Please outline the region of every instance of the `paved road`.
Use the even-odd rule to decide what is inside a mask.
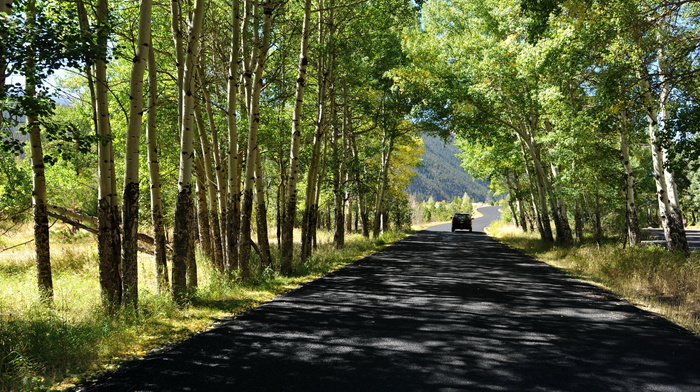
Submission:
[[[690,229],[686,228],[686,236],[691,250],[696,250],[700,249],[700,229]],[[663,229],[659,228],[647,228],[643,230],[648,232],[652,236],[652,240],[647,242],[654,242],[659,244],[665,247],[665,241],[664,236]]]
[[[475,232],[452,232],[439,227],[418,233],[382,251],[324,277],[171,348],[126,365],[115,374],[83,390],[98,391],[494,391],[700,391],[700,339],[661,318],[638,309],[604,291],[564,276],[558,271],[496,242],[480,231],[486,219],[475,221]]]

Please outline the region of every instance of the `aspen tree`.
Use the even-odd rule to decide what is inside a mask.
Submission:
[[[98,245],[98,253],[100,268],[100,282],[104,304],[111,309],[120,305],[122,300],[122,289],[120,268],[121,248],[121,239],[113,151],[113,144],[110,118],[108,94],[107,61],[108,39],[110,33],[108,0],[98,0],[97,7],[97,21],[96,36],[100,54],[94,66],[95,96],[95,110],[98,139],[98,218],[99,222]]]
[[[209,224],[209,230],[200,234],[200,236],[206,236],[211,238],[211,247],[212,253],[208,256],[211,256],[215,267],[220,271],[224,271],[224,262],[219,213],[219,199],[217,194],[216,179],[212,170],[212,153],[211,144],[206,131],[206,126],[203,119],[199,105],[196,106],[197,133],[199,137],[199,141],[201,156],[201,170],[197,170],[201,178],[201,183],[206,193],[206,203],[203,204],[206,210],[200,212],[200,216],[206,213]]]
[[[259,44],[259,29],[249,27],[256,22],[255,17],[258,8],[254,0],[243,0],[243,13],[241,23],[241,62],[242,66],[241,75],[242,82],[240,88],[243,101],[241,105],[244,109],[248,122],[248,137],[245,144],[246,148],[241,153],[244,166],[241,170],[241,177],[239,230],[237,234],[238,256],[238,269],[240,274],[246,278],[250,276],[250,253],[251,245],[252,195],[253,179],[249,177],[254,174],[253,167],[248,171],[251,160],[250,148],[253,139],[257,145],[257,133],[251,136],[250,129],[252,125],[252,105],[254,62],[257,58],[255,49],[255,45],[251,46],[251,42],[255,41]],[[250,186],[251,193],[246,200],[246,192]]]
[[[164,293],[168,291],[169,284],[167,261],[166,237],[163,216],[163,206],[161,192],[161,180],[159,163],[158,158],[158,147],[156,137],[157,130],[156,115],[158,100],[157,77],[155,55],[153,50],[149,50],[148,55],[148,92],[147,133],[147,150],[149,171],[150,187],[151,213],[154,236],[154,255],[156,271],[156,276],[159,292]]]
[[[333,159],[335,163],[332,168],[333,176],[334,210],[334,244],[336,249],[341,249],[345,244],[345,236],[346,216],[345,212],[347,197],[345,189],[345,183],[347,179],[347,173],[345,159],[345,152],[347,151],[345,134],[348,130],[350,122],[347,103],[343,108],[342,124],[337,125],[334,129],[332,141],[332,149]],[[348,96],[345,92],[344,96]]]
[[[370,234],[370,228],[369,215],[365,192],[361,192],[357,199],[359,219],[361,221],[362,233],[363,237],[369,238]],[[361,160],[357,144],[356,135],[351,134],[349,136],[350,148],[353,159],[358,164]],[[363,183],[361,176],[361,171],[355,169],[354,174],[354,180],[358,186]]]
[[[256,228],[258,239],[258,244],[262,267],[268,267],[272,265],[272,260],[269,242],[267,211],[265,189],[263,182],[263,170],[260,151],[258,150],[255,155],[255,171],[256,215]]]
[[[133,59],[130,82],[130,102],[129,119],[126,143],[126,157],[123,196],[123,233],[121,263],[123,302],[126,306],[134,307],[138,306],[138,264],[137,260],[139,200],[140,189],[139,185],[140,139],[144,109],[144,75],[150,50],[151,36],[151,18],[152,0],[141,0],[139,8],[139,20],[136,53]]]
[[[211,185],[213,185],[214,197],[212,201],[212,213],[217,214],[213,220],[216,231],[214,233],[213,240],[216,245],[215,254],[217,264],[222,272],[226,270],[226,230],[225,213],[228,189],[222,159],[218,128],[214,116],[214,111],[212,107],[212,100],[205,81],[200,69],[201,87],[201,92],[207,117],[207,121],[211,135],[210,160],[213,166]]]
[[[655,57],[658,76],[658,92],[656,99],[652,99],[650,76],[645,69],[643,73],[643,94],[647,108],[647,114],[649,137],[652,155],[655,181],[657,186],[657,196],[667,249],[672,252],[681,251],[688,254],[689,248],[679,201],[675,176],[669,168],[669,150],[661,143],[660,136],[668,131],[670,120],[669,100],[673,89],[671,62],[667,53],[666,43],[663,38],[665,32],[661,32],[662,26],[654,26],[658,30],[654,32],[655,52]],[[662,24],[667,22],[668,15],[665,15],[659,19]]]
[[[381,154],[381,163],[379,177],[379,183],[377,189],[376,198],[375,213],[373,223],[373,237],[377,239],[383,230],[382,221],[382,216],[384,212],[384,201],[387,187],[389,167],[391,163],[391,157],[393,152],[395,139],[391,130],[385,129],[382,141],[383,148]]]
[[[187,48],[180,93],[182,98],[181,125],[180,160],[178,186],[178,194],[176,202],[173,240],[174,248],[172,267],[172,291],[173,299],[180,304],[184,301],[188,290],[188,277],[190,284],[194,284],[196,280],[191,269],[195,267],[194,254],[194,202],[192,193],[193,187],[192,181],[193,163],[195,153],[194,149],[195,99],[196,78],[199,50],[203,20],[207,0],[195,0],[192,16],[187,38]]]
[[[337,81],[336,70],[336,39],[337,33],[335,9],[335,0],[329,0],[328,7],[329,7],[328,16],[329,23],[328,40],[328,78],[329,82],[328,91],[330,111],[329,123],[331,127],[331,137],[329,143],[331,151],[330,157],[334,199],[333,208],[334,245],[336,249],[340,249],[344,246],[345,240],[345,193],[343,184],[345,175],[345,159],[344,161],[345,143],[344,132],[346,129],[347,119],[343,116],[343,123],[339,124],[337,103],[336,96],[336,85]]]
[[[84,70],[90,95],[90,100],[92,111],[92,119],[94,128],[96,131],[99,129],[97,119],[96,106],[96,96],[94,74],[94,67],[90,64],[85,64]],[[89,36],[91,33],[91,28],[89,23],[88,16],[85,6],[84,0],[76,0],[76,8],[78,16],[79,27],[82,34]]]
[[[49,303],[53,302],[53,284],[50,255],[49,228],[47,210],[47,192],[45,174],[44,154],[42,142],[41,128],[36,110],[32,109],[27,115],[27,126],[29,137],[33,178],[32,187],[35,250],[38,288],[42,300]],[[25,63],[26,91],[28,97],[37,99],[37,88],[39,83],[35,61],[36,51],[36,0],[29,0],[26,9],[29,30],[32,30],[32,39]]]
[[[255,174],[256,156],[259,148],[258,133],[260,121],[260,95],[263,83],[263,75],[270,45],[270,38],[272,23],[272,15],[276,4],[271,0],[264,0],[262,4],[263,19],[258,43],[253,60],[253,72],[245,78],[249,95],[249,115],[248,138],[246,156],[246,164],[244,178],[243,199],[241,211],[241,227],[239,239],[239,261],[241,276],[246,279],[251,277],[250,255],[252,244],[251,230],[252,212],[254,197],[253,191],[255,184]]]
[[[224,178],[225,172],[222,163],[221,149],[220,145],[219,132],[215,119],[211,95],[207,87],[207,83],[201,73],[200,68],[200,79],[201,86],[200,90],[202,95],[207,121],[211,135],[211,158],[213,166],[213,180],[215,180],[215,187],[217,199],[216,204],[218,213],[223,217],[224,215],[225,204],[227,197],[227,186]],[[224,230],[222,224],[220,235],[222,239],[225,238]]]
[[[215,259],[212,241],[208,201],[208,189],[202,154],[197,154],[194,161],[195,182],[196,190],[195,188],[196,202],[197,203],[196,212],[197,238],[199,242],[203,256],[212,262]]]
[[[318,206],[317,199],[319,176],[322,154],[321,150],[326,138],[327,124],[327,89],[328,83],[327,52],[319,56],[317,64],[318,78],[317,109],[317,118],[315,123],[312,153],[307,175],[304,212],[301,229],[301,260],[306,260],[311,256],[313,244],[318,222]],[[323,46],[326,42],[325,18],[324,13],[325,1],[319,0],[318,33],[318,44]]]
[[[657,198],[667,249],[671,251],[681,251],[688,252],[688,244],[678,203],[676,185],[674,176],[667,167],[668,159],[668,152],[659,139],[659,134],[663,132],[668,123],[668,110],[666,106],[671,87],[663,76],[658,101],[653,98],[651,92],[651,84],[646,76],[642,81],[643,93],[647,110],[649,141],[651,149],[655,180],[657,191]]]
[[[227,163],[228,167],[227,174],[227,196],[225,214],[226,238],[225,242],[226,250],[226,270],[231,272],[238,267],[238,237],[240,226],[240,165],[238,147],[238,137],[237,116],[238,94],[240,80],[239,73],[241,62],[240,47],[241,49],[240,34],[241,25],[240,20],[240,0],[232,0],[232,9],[231,13],[232,27],[230,58],[228,66],[227,95],[227,132],[228,140]]]
[[[299,179],[299,157],[301,133],[301,121],[306,83],[306,75],[308,63],[308,56],[310,29],[311,0],[304,0],[304,15],[302,24],[301,43],[297,72],[294,108],[292,119],[291,143],[290,148],[289,171],[286,187],[286,199],[284,205],[283,221],[281,235],[282,273],[289,274],[293,269],[293,232],[296,213],[298,192],[297,187]]]
[[[624,179],[627,237],[630,246],[635,246],[639,244],[641,240],[641,234],[637,214],[635,196],[634,172],[631,164],[631,160],[629,136],[627,134],[627,130],[629,122],[626,113],[620,113],[620,127],[619,131],[620,151],[620,158],[623,169]]]
[[[183,116],[182,112],[183,106],[183,87],[185,60],[185,39],[183,29],[183,21],[181,0],[170,0],[171,22],[171,31],[175,53],[175,65],[177,70],[178,102],[178,129],[181,130]]]

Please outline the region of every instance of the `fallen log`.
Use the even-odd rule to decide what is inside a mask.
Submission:
[[[65,223],[69,224],[73,226],[87,231],[93,234],[98,234],[98,230],[95,228],[86,225],[80,222],[73,220],[70,218],[59,213],[52,211],[54,207],[49,207],[47,214],[52,217],[60,220]]]
[[[97,218],[87,215],[68,210],[59,206],[48,205],[48,215],[74,227],[85,230],[96,235],[100,232],[96,227],[88,226],[82,222],[87,222],[97,226]],[[151,236],[142,233],[138,233],[138,240],[146,243],[150,245],[153,245],[155,241]],[[151,255],[155,255],[155,250],[139,246],[137,250]],[[167,247],[168,254],[167,257],[171,258],[172,249]]]
[[[47,208],[52,211],[63,216],[63,217],[67,217],[74,221],[79,223],[86,222],[91,223],[94,227],[98,226],[98,219],[95,217],[69,210],[65,208],[49,204],[47,204]],[[83,226],[83,228],[87,226]]]

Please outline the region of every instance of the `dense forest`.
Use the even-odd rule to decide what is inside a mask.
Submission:
[[[538,232],[543,240],[568,245],[592,235],[599,243],[606,236],[614,235],[633,246],[640,244],[640,226],[662,225],[668,250],[688,252],[684,223],[695,221],[698,207],[697,190],[698,125],[698,36],[700,5],[693,1],[477,1],[461,0],[457,1],[427,1],[423,6],[418,27],[405,32],[403,44],[410,61],[409,66],[394,70],[395,80],[404,91],[422,97],[412,112],[424,127],[435,132],[455,131],[464,165],[473,176],[488,178],[496,191],[508,191],[510,212],[521,228]]]
[[[33,221],[37,284],[45,302],[52,302],[53,284],[49,238],[50,222],[58,220],[96,235],[100,286],[106,309],[138,305],[138,251],[152,254],[161,290],[180,303],[197,288],[197,263],[208,262],[222,275],[247,280],[269,269],[287,276],[314,253],[318,228],[333,230],[335,246],[342,249],[347,232],[358,231],[367,237],[410,224],[411,213],[406,189],[422,154],[421,134],[456,138],[462,164],[473,177],[487,180],[498,195],[504,193],[517,226],[538,232],[545,241],[569,244],[587,237],[617,236],[633,246],[640,244],[640,226],[662,225],[669,251],[688,252],[683,221],[694,221],[698,207],[697,137],[700,6],[696,1],[375,0],[174,0],[168,3],[115,0],[8,0],[0,3],[0,73],[5,81],[1,94],[0,211],[3,231],[29,220]],[[446,172],[435,175],[436,187],[461,186]],[[475,201],[488,194],[462,189]],[[424,160],[448,160],[432,151]],[[11,137],[17,129],[29,140]]]
[[[319,227],[335,228],[334,244],[342,248],[346,231],[360,230],[365,236],[377,236],[392,225],[410,225],[410,213],[403,189],[408,184],[421,147],[416,127],[406,119],[411,107],[409,98],[396,90],[387,72],[407,60],[401,49],[400,32],[415,22],[418,9],[406,1],[374,2],[248,0],[228,2],[205,0],[159,3],[103,0],[94,2],[26,0],[1,3],[0,70],[5,81],[3,92],[2,221],[7,230],[25,218],[28,205],[33,204],[38,288],[49,303],[53,295],[48,223],[56,219],[97,235],[100,286],[106,307],[137,306],[139,290],[137,256],[139,251],[153,254],[160,287],[180,303],[197,287],[198,253],[222,274],[246,280],[270,267],[288,275],[313,253]],[[28,143],[10,136],[18,126]],[[294,229],[300,228],[301,246],[295,245]],[[274,260],[270,248],[274,241],[279,249]]]
[[[474,180],[461,166],[461,162],[456,156],[460,151],[454,144],[443,141],[441,138],[433,136],[423,136],[423,141],[425,148],[425,152],[420,158],[420,164],[415,170],[416,175],[405,190],[409,195],[413,195],[417,201],[426,201],[430,198],[436,201],[450,201],[457,197],[462,197],[466,193],[473,202],[490,202],[493,198],[489,188],[483,181]]]

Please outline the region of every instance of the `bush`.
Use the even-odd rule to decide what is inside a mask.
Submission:
[[[28,167],[22,167],[14,156],[6,153],[0,153],[0,221],[15,222],[21,222],[30,219],[31,196],[32,192],[31,177]]]

